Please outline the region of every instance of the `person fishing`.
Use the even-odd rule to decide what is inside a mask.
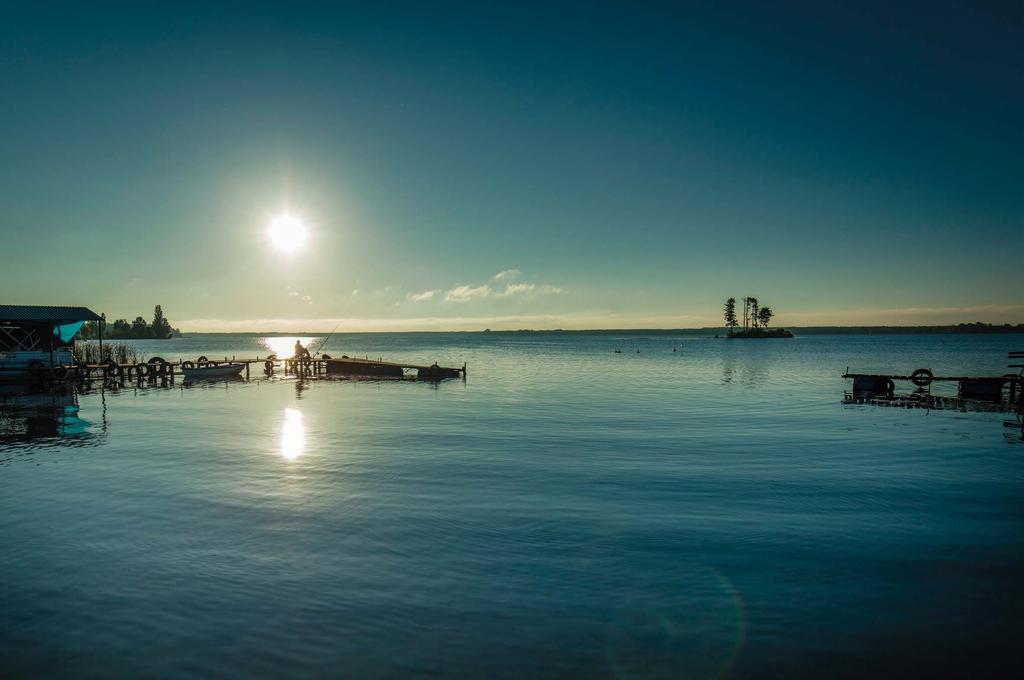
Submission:
[[[294,348],[294,358],[301,358],[308,357],[309,353],[308,349],[301,344],[301,340],[297,339]]]

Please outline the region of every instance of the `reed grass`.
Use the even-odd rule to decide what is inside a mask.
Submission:
[[[127,343],[111,342],[103,343],[101,357],[99,343],[94,341],[80,341],[75,344],[74,353],[76,359],[79,363],[94,364],[105,364],[112,360],[119,364],[135,364],[141,362],[142,356],[135,347]]]

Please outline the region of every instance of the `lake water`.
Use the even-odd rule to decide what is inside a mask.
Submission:
[[[806,336],[787,341],[730,341],[666,334],[341,334],[328,340],[326,352],[468,366],[468,380],[441,382],[265,379],[187,387],[99,390],[73,395],[0,396],[0,676],[225,676],[661,677],[984,674],[1019,670],[1024,576],[1024,447],[1020,430],[1002,425],[1014,415],[987,411],[930,411],[843,404],[843,370],[907,372],[924,365],[939,374],[1005,373],[1008,351],[1024,349],[1024,336]],[[170,359],[284,353],[295,339],[207,335],[138,343],[141,351]]]

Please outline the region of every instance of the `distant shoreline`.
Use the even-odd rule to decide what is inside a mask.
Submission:
[[[808,335],[923,335],[1024,334],[1024,323],[1013,326],[978,326],[974,325],[932,326],[816,326],[810,327],[786,326],[795,336]],[[335,335],[370,334],[465,334],[496,335],[519,334],[580,334],[609,335],[618,334],[683,335],[701,337],[726,336],[728,328],[705,327],[698,328],[651,329],[647,328],[619,329],[529,329],[507,330],[432,330],[410,331],[349,331],[342,329],[335,331]],[[182,331],[175,339],[193,336],[222,335],[277,337],[312,336],[327,336],[327,331],[306,331],[228,331],[224,332],[210,331]]]

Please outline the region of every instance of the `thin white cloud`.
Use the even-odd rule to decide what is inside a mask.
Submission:
[[[487,284],[475,287],[467,285],[458,286],[448,291],[445,295],[444,302],[466,302],[489,297],[493,291]]]
[[[526,296],[536,294],[540,294],[547,295],[564,293],[563,289],[550,285],[543,285],[539,286],[529,283],[523,282],[521,283],[513,283],[507,284],[503,292],[499,293],[499,296],[504,297]]]
[[[523,276],[523,272],[517,269],[510,269],[499,272],[490,279],[491,283],[487,283],[476,286],[470,285],[461,285],[447,291],[444,296],[444,302],[466,302],[486,298],[493,296],[499,298],[511,298],[515,297],[526,298],[540,294],[547,295],[563,293],[564,289],[551,285],[541,285],[517,280]],[[407,297],[411,300],[429,299],[441,291],[425,291],[419,294],[411,294]],[[504,282],[504,288],[492,285]]]
[[[286,286],[287,296],[293,298],[298,298],[307,303],[312,304],[312,297],[291,286]]]
[[[407,299],[414,302],[420,302],[432,299],[442,291],[439,289],[432,289],[417,293],[410,293],[407,295]]]
[[[507,269],[509,270],[504,270],[494,275],[491,280],[495,282],[512,281],[517,279],[522,276],[523,272],[517,269]]]
[[[516,283],[512,284],[508,284],[505,289],[500,295],[506,297],[525,295],[534,292],[536,288],[535,284],[523,283]]]

